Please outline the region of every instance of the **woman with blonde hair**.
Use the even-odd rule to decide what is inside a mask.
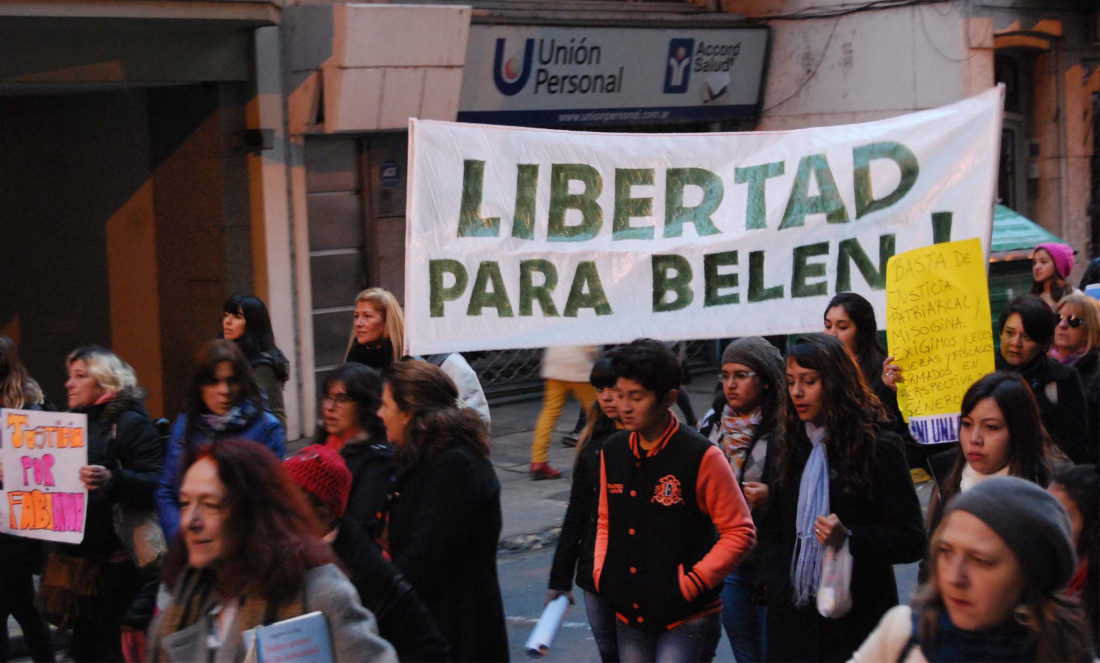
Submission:
[[[392,293],[384,289],[375,287],[364,290],[357,294],[352,332],[349,342],[345,361],[359,363],[381,370],[404,356],[404,316],[399,302]]]
[[[164,456],[160,440],[142,403],[143,391],[139,388],[134,370],[113,353],[100,347],[90,346],[76,349],[65,359],[69,378],[65,385],[70,411],[87,414],[87,466],[80,468],[79,475],[88,491],[84,540],[78,545],[59,545],[51,556],[43,576],[43,586],[51,576],[64,575],[70,583],[68,590],[79,595],[75,614],[68,615],[73,632],[70,654],[75,661],[121,661],[121,621],[144,583],[139,571],[127,554],[113,526],[113,507],[117,503],[140,509],[150,509]],[[51,568],[62,572],[52,575]]]
[[[370,288],[359,293],[356,300],[355,319],[345,361],[349,363],[360,363],[380,371],[406,356],[403,343],[405,327],[402,307],[393,294],[383,288]],[[466,406],[476,411],[488,431],[491,427],[491,417],[487,400],[477,374],[461,354],[452,352],[438,354],[420,358],[442,369],[455,383],[459,391],[459,397]]]
[[[1064,297],[1058,304],[1053,343],[1047,354],[1065,366],[1072,366],[1081,378],[1089,416],[1089,433],[1086,457],[1089,463],[1100,463],[1100,301],[1079,292]]]
[[[44,396],[39,386],[30,376],[20,360],[14,342],[6,336],[0,335],[0,407],[19,409],[39,409],[45,402]]]

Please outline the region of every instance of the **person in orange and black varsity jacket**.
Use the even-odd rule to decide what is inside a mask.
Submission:
[[[720,637],[720,593],[725,578],[751,550],[755,540],[755,531],[747,504],[722,451],[701,435],[680,423],[670,411],[681,382],[680,361],[660,342],[641,338],[618,350],[613,360],[623,430],[607,440],[601,455],[600,498],[593,577],[598,592],[607,599],[618,615],[617,633],[620,661],[711,661]]]

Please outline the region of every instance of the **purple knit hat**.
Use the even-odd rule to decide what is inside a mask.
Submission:
[[[1039,244],[1035,247],[1035,251],[1042,249],[1047,251],[1052,258],[1059,276],[1063,279],[1067,278],[1072,270],[1074,261],[1074,250],[1069,246],[1064,244],[1051,242]]]

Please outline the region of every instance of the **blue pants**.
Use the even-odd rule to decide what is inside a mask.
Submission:
[[[584,597],[587,616],[601,659],[603,663],[619,663],[619,656],[616,629],[617,618],[609,603],[598,594],[584,590]]]
[[[721,621],[731,645],[732,650],[737,663],[759,663],[764,661],[765,649],[766,608],[755,604],[755,573],[751,570],[737,569],[725,579],[722,595]]]
[[[620,621],[616,623],[620,660],[624,663],[710,663],[714,656],[721,634],[721,627],[718,613],[694,619],[665,632],[655,633],[639,630]]]

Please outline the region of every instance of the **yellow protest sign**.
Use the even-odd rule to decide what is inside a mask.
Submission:
[[[959,412],[962,397],[973,382],[994,370],[992,326],[984,255],[978,238],[910,250],[890,258],[887,268],[887,302],[886,321],[889,350],[903,371],[904,382],[898,384],[898,403],[914,437],[920,443],[930,444],[957,440]]]

